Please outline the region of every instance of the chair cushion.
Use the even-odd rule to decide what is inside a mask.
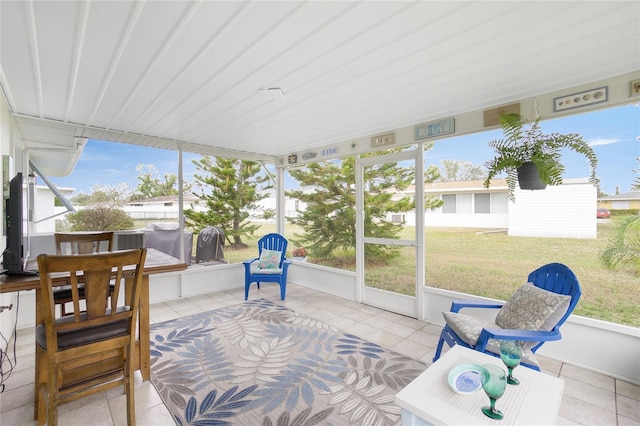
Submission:
[[[263,249],[260,255],[258,262],[258,268],[263,269],[270,269],[279,268],[280,262],[282,256],[282,252],[274,250]]]
[[[58,349],[66,349],[129,334],[128,333],[128,319],[111,322],[98,326],[84,328],[77,330],[69,330],[58,333]],[[36,342],[42,349],[46,350],[46,330],[44,324],[39,324],[36,328]],[[73,322],[73,316],[67,316],[56,319],[57,323]],[[128,308],[117,308],[120,311]],[[86,317],[86,313],[81,315]]]
[[[475,346],[483,328],[497,328],[496,324],[490,321],[468,315],[451,312],[443,312],[444,318],[447,324],[451,327],[458,337],[471,346]]]
[[[251,274],[271,274],[275,275],[283,273],[281,268],[261,268],[258,266],[258,262],[254,262],[251,266]]]
[[[456,334],[459,337],[466,343],[472,347],[476,345],[483,328],[499,328],[495,323],[472,316],[453,312],[442,312],[446,322]],[[538,362],[534,354],[529,348],[533,346],[523,347],[522,362],[530,365],[539,366]],[[499,355],[499,342],[495,339],[490,338],[487,343],[486,351]]]
[[[569,295],[563,295],[548,291],[537,287],[531,283],[526,283],[518,289],[499,311],[494,322],[503,329],[516,329],[541,330],[550,331],[567,311],[571,298]]]

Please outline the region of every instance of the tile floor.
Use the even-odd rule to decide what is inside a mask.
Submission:
[[[363,337],[430,364],[441,327],[291,284],[287,290],[287,300],[282,304],[298,312],[330,323],[341,329]],[[640,387],[629,383],[549,359],[541,359],[541,364],[544,372],[562,378],[565,382],[565,389],[558,420],[559,425],[640,425]],[[6,382],[6,388],[0,396],[0,422],[1,426],[37,424],[32,419],[33,405],[34,355],[33,332],[22,330],[18,333],[17,348],[17,362],[13,372]],[[59,410],[59,425],[126,425],[125,400],[122,390],[118,388],[61,406]],[[230,291],[213,293],[185,299],[151,305],[151,322],[161,322],[196,313],[241,303],[243,298],[243,288]],[[143,382],[138,375],[136,387],[136,416],[138,425],[173,425],[173,420],[150,382]],[[251,299],[261,297],[279,302],[278,285],[264,285],[261,291],[253,287],[250,294]]]

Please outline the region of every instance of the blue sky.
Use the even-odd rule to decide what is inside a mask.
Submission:
[[[599,160],[597,173],[601,181],[601,189],[610,194],[615,193],[617,187],[623,192],[628,192],[637,174],[632,171],[640,166],[634,158],[640,157],[640,107],[629,105],[623,107],[613,108],[551,120],[544,121],[541,125],[544,132],[578,133],[593,146]],[[90,140],[85,147],[83,154],[72,174],[68,177],[51,179],[60,187],[75,188],[74,194],[80,192],[89,193],[94,185],[114,186],[125,182],[132,191],[138,184],[136,167],[140,164],[153,164],[162,174],[169,173],[177,174],[177,152],[109,142]],[[467,161],[480,166],[493,157],[493,150],[486,145],[489,140],[501,137],[501,130],[496,130],[479,134],[456,137],[436,141],[434,147],[426,153],[426,163],[440,166],[441,160],[450,159]],[[562,156],[566,169],[565,178],[587,177],[589,173],[587,159],[569,151]],[[183,153],[183,173],[186,181],[192,181],[195,168],[191,160],[199,157],[195,154]]]

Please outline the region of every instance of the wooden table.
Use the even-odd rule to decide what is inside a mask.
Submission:
[[[555,424],[561,401],[565,382],[555,377],[519,365],[514,371],[514,376],[520,380],[520,386],[508,385],[504,395],[496,403],[496,408],[504,412],[504,419],[497,421],[486,417],[481,411],[481,407],[489,405],[489,400],[482,389],[470,395],[463,395],[455,393],[448,384],[448,375],[452,368],[465,363],[498,365],[507,370],[501,359],[457,345],[456,345],[395,396],[395,401],[402,409],[402,425],[467,425],[472,424],[515,425],[540,425]]]
[[[150,358],[149,303],[149,276],[153,274],[183,270],[188,267],[185,263],[156,249],[148,248],[143,273],[142,286],[140,293],[138,323],[138,339],[136,351],[137,355],[135,362],[135,367],[140,370],[144,380],[150,380]],[[6,293],[27,290],[36,290],[36,325],[42,322],[39,308],[41,301],[40,280],[38,276],[16,276],[0,275],[0,293]]]

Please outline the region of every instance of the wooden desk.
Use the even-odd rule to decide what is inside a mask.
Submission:
[[[470,395],[460,395],[451,390],[448,383],[448,374],[453,367],[466,363],[499,365],[507,371],[501,359],[456,345],[395,396],[395,401],[402,409],[402,426],[431,424],[446,425],[492,424],[497,425],[540,425],[555,424],[561,401],[565,382],[555,377],[521,366],[514,369],[514,376],[522,382],[519,386],[508,385],[504,395],[496,403],[496,407],[504,413],[504,418],[499,421],[488,418],[481,412],[481,408],[489,404],[489,400],[482,389]]]
[[[186,269],[187,265],[180,260],[155,249],[148,248],[144,268],[141,291],[140,293],[138,327],[139,337],[137,352],[138,356],[135,361],[135,367],[140,370],[144,380],[150,379],[150,359],[149,304],[149,275],[159,273],[178,271]],[[36,290],[36,324],[42,323],[39,307],[41,303],[40,280],[38,276],[10,276],[2,274],[0,278],[0,293],[6,293],[27,290]]]

